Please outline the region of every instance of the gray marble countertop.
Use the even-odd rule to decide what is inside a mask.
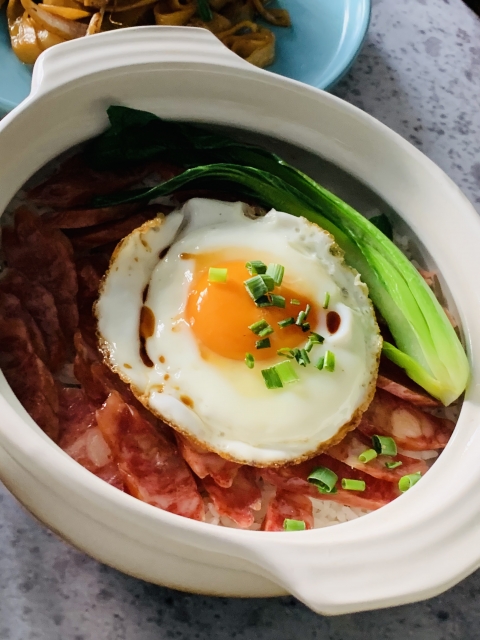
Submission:
[[[383,611],[328,618],[317,616],[290,597],[266,600],[238,600],[187,595],[147,584],[112,570],[68,547],[26,514],[6,491],[0,487],[0,640],[161,640],[165,639],[214,640],[233,638],[240,640],[289,640],[293,638],[335,640],[472,640],[480,638],[480,571],[443,595],[426,602]],[[445,170],[464,191],[480,212],[480,20],[458,0],[374,0],[372,24],[365,46],[350,73],[334,92],[378,118],[417,146]]]

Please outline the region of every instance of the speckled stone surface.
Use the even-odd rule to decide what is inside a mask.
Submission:
[[[0,640],[161,640],[165,639],[218,640],[233,638],[240,640],[289,640],[293,638],[333,640],[477,640],[480,636],[480,571],[443,595],[427,602],[374,613],[366,613],[330,618],[316,616],[292,598],[265,600],[238,600],[187,595],[143,583],[99,564],[67,546],[39,525],[21,509],[5,490],[0,488]],[[458,0],[374,0],[373,19],[369,35],[359,59],[335,92],[375,116],[411,141],[442,167],[464,191],[480,212],[480,21]]]

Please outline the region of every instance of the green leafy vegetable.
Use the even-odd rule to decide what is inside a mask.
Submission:
[[[197,0],[197,12],[200,18],[205,22],[209,22],[213,20],[213,16],[208,0]]]
[[[391,240],[393,239],[393,231],[392,226],[389,220],[386,215],[380,214],[369,219],[371,223],[379,229],[385,236]]]
[[[229,189],[266,206],[308,219],[331,233],[344,251],[347,262],[358,270],[369,289],[370,297],[387,324],[396,344],[384,343],[384,354],[405,370],[412,379],[445,404],[449,404],[462,393],[468,380],[469,368],[465,352],[446,315],[432,292],[409,260],[388,238],[385,220],[369,221],[347,204],[304,174],[271,153],[233,140],[224,135],[209,132],[196,125],[163,121],[152,114],[130,110],[124,107],[111,107],[108,111],[111,128],[92,143],[87,152],[92,166],[110,168],[149,158],[160,158],[190,168],[180,175],[158,186],[95,199],[95,206],[106,206],[123,202],[146,201],[173,193],[183,188]]]

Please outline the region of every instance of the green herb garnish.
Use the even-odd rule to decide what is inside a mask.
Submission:
[[[209,282],[216,283],[225,283],[227,280],[228,269],[224,268],[218,268],[210,267],[208,277]]]
[[[335,369],[335,355],[331,351],[327,350],[324,357],[324,363],[323,368],[329,372],[333,372]]]
[[[266,274],[260,276],[265,284],[267,288],[267,291],[270,292],[274,290],[274,288],[275,284],[273,279],[270,275]]]
[[[308,482],[315,485],[320,492],[325,494],[332,493],[336,492],[335,486],[338,480],[338,476],[331,470],[325,467],[318,467],[312,471],[308,477]]]
[[[320,335],[318,333],[312,332],[311,332],[308,339],[307,344],[305,348],[307,352],[310,352],[314,345],[318,344],[322,344],[324,342],[324,338]]]
[[[256,341],[255,345],[256,349],[261,349],[268,348],[271,346],[270,339],[268,338],[263,338],[260,340]]]
[[[269,325],[268,326],[261,330],[258,335],[261,337],[265,337],[273,333],[274,332],[273,328]]]
[[[270,297],[273,306],[280,308],[285,308],[286,302],[284,297],[280,295],[275,294],[271,294]]]
[[[299,365],[305,367],[309,364],[310,364],[310,360],[308,354],[305,349],[300,349],[296,348],[292,350],[295,358]]]
[[[245,363],[249,369],[255,368],[254,367],[254,356],[250,353],[247,352],[245,356]]]
[[[277,354],[281,356],[284,356],[288,358],[292,359],[295,357],[293,349],[284,347],[286,348],[281,348],[277,350]]]
[[[260,274],[265,274],[267,269],[267,266],[261,261],[251,261],[246,263],[246,267],[250,275],[252,276]]]
[[[272,298],[267,295],[263,295],[255,301],[256,306],[260,308],[266,307],[273,306],[271,299]]]
[[[352,479],[342,479],[341,483],[342,489],[346,490],[359,491],[365,491],[366,485],[365,481]]]
[[[373,435],[372,438],[372,445],[376,452],[380,455],[397,456],[397,446],[393,438],[385,436]]]
[[[417,472],[417,473],[405,475],[399,480],[398,485],[399,488],[402,493],[405,492],[416,484],[420,480],[422,476],[421,472]]]
[[[283,280],[285,270],[283,266],[275,263],[270,263],[266,271],[266,274],[272,277],[274,281],[275,285],[280,286]]]
[[[285,519],[283,525],[284,530],[287,531],[297,531],[306,530],[306,526],[305,522],[301,520],[289,519]]]
[[[251,331],[257,335],[264,329],[270,326],[266,320],[264,319],[260,319],[262,320],[257,321],[251,325],[247,326]]]
[[[330,301],[330,293],[327,291],[325,294],[323,306],[324,309],[328,309],[328,308]]]
[[[376,458],[378,455],[375,449],[367,449],[358,456],[358,460],[362,463],[365,464]]]
[[[244,285],[251,298],[256,302],[266,294],[267,294],[268,290],[267,286],[264,281],[261,275],[256,275],[244,281]]]
[[[305,321],[306,315],[304,310],[301,310],[298,315],[296,319],[295,324],[298,326],[302,326],[302,325]]]
[[[393,470],[403,465],[402,461],[394,461],[390,462],[386,462],[385,464],[385,467],[390,470]]]
[[[271,367],[266,369],[261,370],[262,375],[264,379],[265,384],[268,389],[273,389],[282,388],[283,384],[275,368]]]
[[[292,317],[288,317],[290,318],[287,318],[278,322],[278,325],[282,328],[284,328],[295,323],[295,319]]]
[[[292,363],[288,360],[287,360],[277,364],[274,367],[283,385],[299,381],[299,378],[293,367]]]
[[[291,304],[293,305],[297,305],[297,306],[301,304],[299,300],[297,299],[292,298],[290,301]]]

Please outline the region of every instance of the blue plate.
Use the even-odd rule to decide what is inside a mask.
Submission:
[[[284,76],[303,82],[322,89],[327,89],[337,82],[348,69],[354,60],[363,42],[368,26],[370,16],[371,0],[281,0],[280,4],[290,11],[293,26],[289,29],[273,28],[277,39],[276,60],[269,70]],[[0,114],[8,112],[23,100],[30,92],[31,68],[19,62],[11,50],[4,9],[0,16]]]

